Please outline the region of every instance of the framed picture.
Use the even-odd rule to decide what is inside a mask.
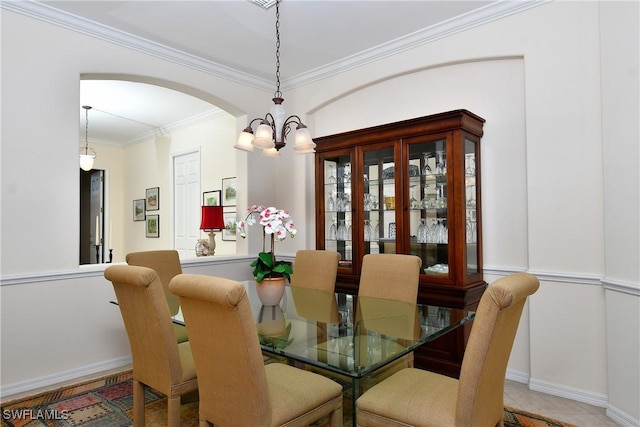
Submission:
[[[159,187],[150,188],[146,189],[146,211],[152,211],[159,210]]]
[[[237,240],[236,231],[237,226],[236,221],[236,212],[225,212],[223,213],[225,228],[222,232],[222,241],[233,241]]]
[[[146,238],[159,238],[159,215],[155,214],[156,215],[146,215]]]
[[[145,214],[145,199],[135,199],[137,200],[133,200],[133,221],[144,221],[146,217]]]
[[[215,190],[213,191],[203,192],[203,199],[202,206],[221,206],[221,190]]]
[[[222,178],[222,206],[235,206],[236,204],[237,196],[236,192],[237,190],[236,186],[237,186],[237,177],[232,177],[228,178]]]

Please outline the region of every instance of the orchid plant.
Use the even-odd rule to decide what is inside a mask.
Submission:
[[[258,258],[250,264],[254,267],[253,274],[259,284],[266,277],[285,277],[290,281],[290,276],[293,272],[291,262],[283,261],[276,261],[275,254],[275,242],[284,240],[288,235],[293,238],[297,232],[292,219],[288,211],[260,205],[252,205],[247,208],[248,213],[244,220],[237,221],[237,231],[242,238],[246,238],[246,226],[254,225],[257,221],[262,226],[263,230],[262,252],[258,253]],[[266,252],[265,248],[267,235],[270,236],[270,252]]]

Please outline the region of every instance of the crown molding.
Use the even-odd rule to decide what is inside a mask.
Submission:
[[[473,11],[425,28],[334,62],[298,75],[283,81],[290,88],[302,86],[343,72],[417,47],[494,21],[548,3],[554,0],[524,0],[520,1],[508,0],[502,0]]]
[[[32,0],[25,1],[0,1],[0,7],[15,12],[125,47],[254,88],[266,91],[273,91],[273,82],[257,76],[174,49],[169,47],[60,10]],[[501,0],[479,9],[423,29],[334,62],[283,80],[282,85],[284,90],[305,85],[384,58],[391,56],[430,42],[548,3],[553,0]]]
[[[248,73],[225,66],[169,47],[113,28],[63,11],[35,1],[28,0],[26,1],[0,1],[0,7],[21,14],[74,31],[147,54],[232,81],[266,91],[273,91],[273,82]]]

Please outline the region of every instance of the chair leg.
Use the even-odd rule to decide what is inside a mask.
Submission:
[[[133,422],[134,427],[144,427],[145,423],[145,407],[144,388],[144,384],[139,381],[134,379],[133,382]]]
[[[177,396],[170,398],[168,397],[167,401],[168,411],[168,421],[167,425],[170,427],[180,427],[180,416],[181,396]]]
[[[332,427],[343,427],[343,409],[341,406],[340,408],[334,411],[330,414],[329,422],[329,426]]]

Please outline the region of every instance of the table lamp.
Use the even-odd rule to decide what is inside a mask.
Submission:
[[[215,241],[215,235],[214,231],[224,229],[225,227],[223,216],[223,206],[202,206],[201,222],[200,229],[206,232],[209,232],[209,255],[214,255],[216,246]]]

